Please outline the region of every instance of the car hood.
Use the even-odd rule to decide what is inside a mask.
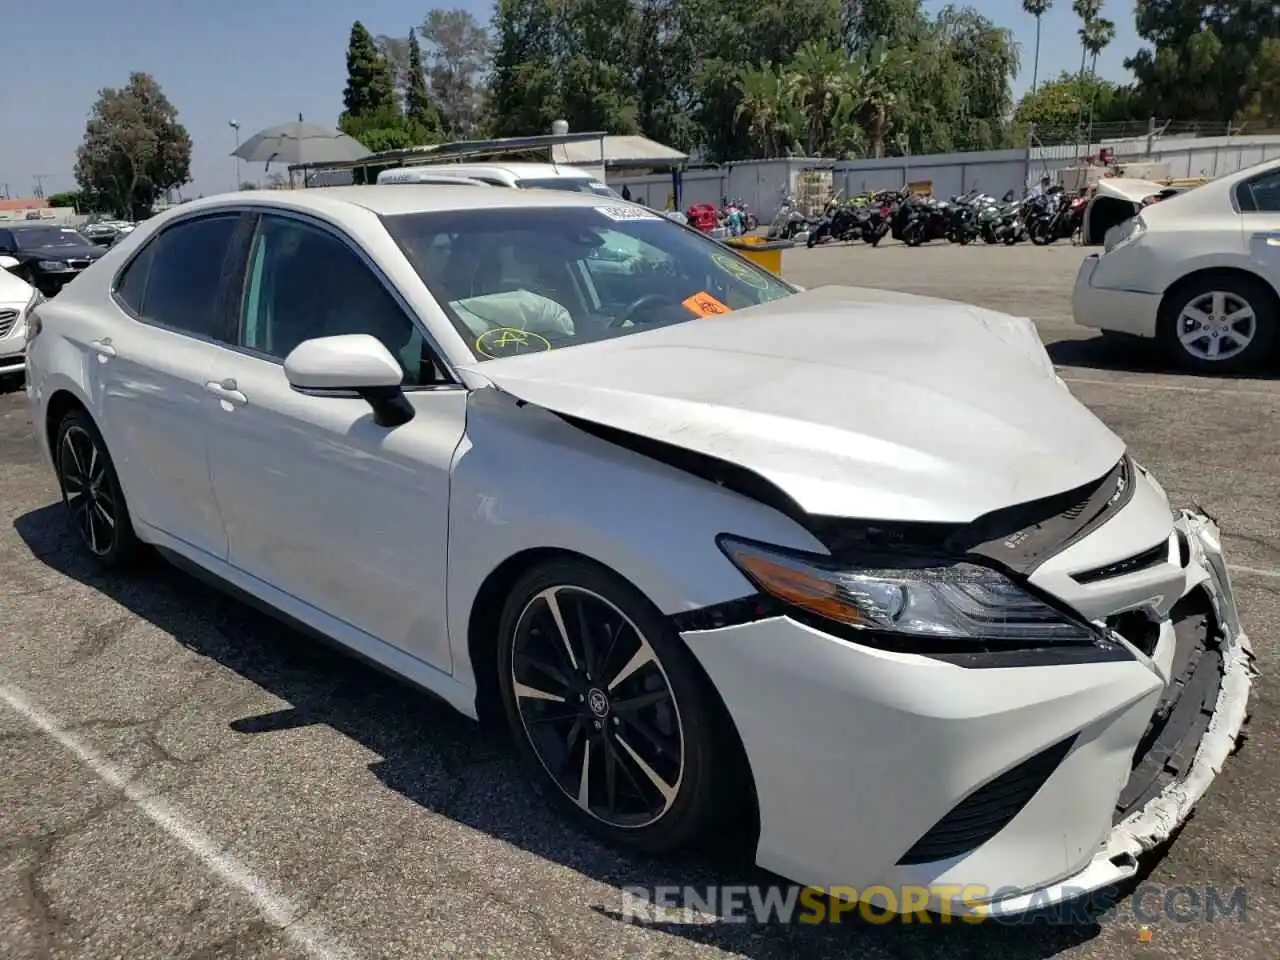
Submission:
[[[543,408],[729,461],[767,478],[808,512],[829,516],[965,523],[995,509],[1063,492],[1101,478],[1123,454],[1125,445],[1060,382],[1030,321],[956,303],[846,287],[822,287],[753,308],[571,348],[470,364],[461,369],[476,386],[485,381],[519,399]]]
[[[4,269],[0,269],[0,307],[8,309],[14,306],[24,307],[31,299],[34,293],[34,288],[18,277]]]

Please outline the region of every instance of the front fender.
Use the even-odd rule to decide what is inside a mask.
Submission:
[[[826,549],[796,522],[771,507],[591,435],[542,408],[521,403],[492,387],[474,390],[468,399],[467,434],[452,465],[447,593],[449,632],[457,681],[475,686],[468,649],[469,621],[478,592],[488,576],[509,558],[531,549],[552,548],[575,552],[598,562],[627,579],[664,613],[673,614],[750,595],[755,589],[719,550],[714,537],[723,531],[822,554]]]

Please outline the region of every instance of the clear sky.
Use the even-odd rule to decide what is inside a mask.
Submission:
[[[54,3],[18,3],[3,19],[3,94],[0,99],[0,184],[14,197],[32,195],[35,176],[43,176],[45,194],[75,188],[72,168],[88,112],[101,87],[124,85],[131,70],[152,73],[176,107],[193,140],[192,184],[183,189],[184,197],[227,190],[235,186],[234,133],[227,121],[238,120],[242,136],[301,115],[310,122],[336,124],[345,78],[345,49],[352,20],[358,16],[373,34],[405,35],[431,8],[420,0],[364,0],[357,4],[323,0],[133,0],[113,4],[97,0],[60,0]],[[1041,79],[1079,66],[1078,24],[1067,0],[1056,0],[1044,23],[1040,65]],[[1021,10],[1020,0],[972,0],[972,5],[999,24],[1011,27],[1022,45],[1023,67],[1014,92],[1030,87],[1035,22]],[[1131,1],[1107,0],[1103,13],[1118,24],[1117,38],[1099,61],[1099,74],[1112,79],[1124,79],[1123,60],[1138,47]],[[455,0],[440,5],[466,7],[486,21],[492,10],[491,0]],[[241,179],[261,179],[264,170],[243,165]],[[941,0],[925,0],[931,10],[942,6]]]

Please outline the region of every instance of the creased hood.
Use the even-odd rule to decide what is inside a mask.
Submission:
[[[1124,444],[1059,382],[1030,321],[956,303],[866,292],[846,287],[824,287],[750,309],[560,350],[483,362],[463,367],[469,381],[478,377],[531,404],[736,463],[768,479],[809,512],[831,516],[964,523],[992,510],[1063,492],[1102,477],[1123,454]]]

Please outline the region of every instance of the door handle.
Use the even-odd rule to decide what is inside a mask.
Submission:
[[[238,388],[237,382],[232,378],[227,378],[221,381],[210,381],[205,384],[205,390],[222,400],[237,406],[247,405],[248,399]]]
[[[110,337],[92,340],[90,344],[94,351],[104,358],[109,358],[117,356],[117,350],[113,345]]]

